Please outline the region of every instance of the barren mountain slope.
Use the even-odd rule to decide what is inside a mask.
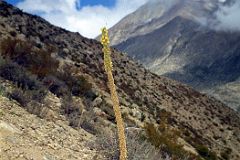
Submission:
[[[181,16],[188,19],[199,22],[205,23],[206,20],[212,16],[212,14],[218,6],[218,0],[190,0],[192,1],[186,0],[152,0],[141,7],[134,12],[126,16],[110,29],[110,37],[112,45],[116,45],[130,38],[137,36],[146,34],[151,32],[163,26],[170,21],[176,17]]]
[[[62,147],[56,148],[56,152],[51,149],[50,154],[54,156],[59,156],[60,159],[70,154],[74,154],[75,157],[71,157],[66,159],[82,159],[76,156],[82,152],[88,153],[89,149],[85,147],[81,152],[81,146],[85,145],[83,129],[90,132],[86,135],[94,137],[100,132],[104,131],[107,133],[115,130],[115,125],[112,107],[103,66],[102,48],[99,42],[82,37],[79,33],[73,33],[54,26],[39,17],[24,13],[18,9],[1,1],[0,4],[0,38],[1,42],[6,41],[6,37],[17,38],[30,43],[34,45],[34,49],[38,50],[50,45],[56,48],[51,57],[59,61],[59,65],[56,71],[50,75],[45,75],[35,80],[47,86],[47,93],[42,101],[36,102],[36,96],[31,102],[26,102],[16,97],[15,92],[11,93],[12,88],[17,88],[22,86],[12,82],[14,78],[1,74],[6,92],[10,92],[11,95],[25,106],[18,105],[15,107],[22,116],[28,116],[29,112],[42,118],[42,120],[34,116],[29,116],[29,121],[40,121],[35,124],[43,123],[47,120],[46,128],[50,123],[53,129],[59,126],[66,127],[69,132],[63,132],[70,135],[66,139],[83,139],[84,142],[76,142],[77,148],[71,148],[76,143],[64,144],[67,140],[63,139]],[[222,157],[226,150],[232,150],[229,154],[232,160],[238,160],[240,157],[240,136],[239,138],[240,124],[239,115],[234,111],[215,99],[207,96],[175,81],[153,74],[128,58],[128,57],[115,49],[112,49],[114,72],[117,88],[120,98],[121,107],[127,127],[142,128],[145,123],[152,123],[156,125],[161,122],[161,114],[166,112],[170,114],[169,121],[170,126],[181,131],[179,139],[189,144],[191,149],[196,150],[198,145],[203,145],[208,147],[212,151],[216,152],[218,157]],[[2,124],[13,124],[17,128],[24,133],[25,130],[19,127],[28,128],[27,119],[16,116],[9,117],[1,116]],[[66,93],[58,91],[58,87],[67,86],[71,86],[71,101],[63,101]],[[75,88],[74,84],[68,84],[69,79],[77,75],[81,76],[81,80],[77,85],[85,84],[80,91]],[[31,129],[26,130],[28,137],[22,141],[28,146],[35,138],[42,137],[31,133]],[[1,109],[4,115],[13,114],[9,111],[9,106],[5,104],[5,98],[1,103]],[[14,152],[20,152],[26,157],[32,152],[29,150],[22,152],[23,146],[19,145],[19,148],[13,148]],[[1,151],[5,157],[12,156],[12,151],[7,148]],[[48,151],[47,143],[40,143],[42,149]],[[53,133],[53,135],[45,135],[46,139],[52,136],[57,136],[57,139],[65,134],[57,135]],[[23,94],[32,93],[31,88],[28,88],[24,93],[19,92]],[[40,134],[43,133],[40,128],[33,129]],[[11,143],[8,138],[4,137],[4,143]],[[62,72],[67,75],[60,78],[58,74]],[[53,145],[58,145],[60,142],[52,142]],[[19,106],[23,107],[26,111],[22,110]],[[51,80],[44,81],[47,77]],[[21,138],[16,143],[21,143]],[[23,65],[21,64],[18,60],[18,65]],[[24,56],[26,53],[21,52]],[[60,125],[57,121],[61,121]]]
[[[130,39],[118,45],[117,48],[125,52],[130,56],[142,63],[153,72],[162,75],[166,76],[187,84],[201,91],[208,91],[211,95],[211,89],[218,87],[237,80],[240,75],[239,68],[240,70],[240,61],[239,57],[240,51],[240,45],[239,41],[240,37],[240,32],[223,32],[211,30],[194,22],[181,17],[176,17],[164,26],[148,34]],[[228,104],[235,95],[235,93],[228,92],[228,98],[219,98]],[[237,109],[240,103],[240,100],[234,105],[230,104],[233,108]],[[221,96],[220,91],[218,97]],[[240,90],[236,93],[239,94]],[[217,95],[216,91],[214,95]]]
[[[221,100],[227,104],[231,107],[236,109],[239,113],[240,111],[240,106],[239,102],[240,96],[239,90],[240,92],[240,82],[238,79],[237,81],[226,83],[227,84],[217,86],[205,91],[207,93],[212,95],[218,99]]]

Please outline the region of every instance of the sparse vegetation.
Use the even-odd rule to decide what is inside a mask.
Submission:
[[[159,113],[160,120],[158,126],[152,123],[146,123],[144,129],[146,133],[146,138],[150,143],[161,151],[163,157],[167,157],[165,156],[168,155],[174,159],[178,160],[187,159],[195,159],[199,158],[197,156],[190,153],[183,149],[183,145],[179,144],[178,140],[181,136],[181,132],[178,130],[171,127],[168,123],[171,119],[170,117],[171,115],[170,113],[162,109]]]
[[[232,154],[232,149],[228,148],[224,151],[222,153],[221,151],[221,156],[223,159],[224,160],[230,160],[231,152]]]
[[[184,150],[182,145],[178,144],[178,132],[175,130],[167,128],[166,125],[164,128],[163,125],[155,128],[154,124],[147,124],[145,125],[145,129],[147,136],[147,138],[151,144],[163,151],[163,153],[165,153],[177,159],[181,159],[188,156],[188,153]]]
[[[12,99],[16,100],[21,106],[26,107],[29,103],[33,101],[37,102],[42,103],[47,93],[47,91],[45,87],[39,79],[34,75],[28,71],[25,67],[21,66],[15,62],[14,62],[6,57],[4,60],[1,56],[0,71],[0,76],[4,79],[9,81],[14,84],[13,88],[7,92],[5,92],[5,95]]]
[[[0,96],[6,96],[6,92],[4,87],[0,84]]]
[[[217,156],[216,153],[209,150],[208,147],[207,147],[203,145],[199,145],[195,146],[196,148],[196,149],[200,155],[201,156],[206,160],[217,160]]]
[[[67,117],[70,126],[75,127],[81,127],[89,132],[93,134],[99,133],[90,119],[83,119],[81,122],[82,110],[84,108],[79,108],[78,104],[71,99],[73,98],[65,98],[71,96],[86,96],[91,93],[92,85],[85,76],[80,74],[77,68],[65,66],[62,71],[58,71],[58,61],[51,57],[51,53],[55,51],[54,47],[47,47],[39,49],[34,48],[32,44],[25,41],[14,39],[8,39],[1,45],[0,68],[0,76],[5,79],[13,82],[18,88],[14,89],[9,95],[9,98],[17,101],[22,107],[27,107],[30,102],[35,102],[44,103],[43,101],[47,92],[46,87],[53,93],[62,99],[62,107],[64,115]],[[171,114],[163,110],[157,110],[153,115],[157,117],[160,116],[160,122],[158,126],[150,123],[146,123],[145,130],[147,136],[143,139],[138,137],[127,137],[127,146],[129,155],[129,159],[137,160],[140,159],[147,160],[154,159],[157,157],[161,157],[161,159],[166,159],[170,158],[178,160],[195,158],[199,158],[184,150],[182,145],[178,144],[178,139],[180,136],[180,132],[169,127],[168,122],[170,119]],[[97,143],[99,146],[97,148],[102,151],[105,156],[109,158],[116,159],[119,157],[119,149],[115,146],[120,145],[116,139],[116,135],[111,135],[106,141],[106,136],[102,135],[99,135]],[[206,147],[205,145],[194,145],[200,156],[206,160],[217,160],[217,155]],[[227,150],[221,153],[221,157],[225,160],[231,159],[230,158],[231,151]],[[4,88],[0,86],[0,95],[6,95]],[[145,118],[145,115],[142,115],[142,122]],[[186,132],[186,136],[191,133]],[[108,67],[107,71],[112,67]]]
[[[31,101],[30,97],[26,94],[20,89],[15,89],[11,94],[10,92],[9,98],[17,101],[21,106],[26,107],[27,107],[27,104]]]
[[[62,106],[61,106],[64,113],[63,114],[68,118],[69,124],[70,126],[75,127],[80,127],[81,123],[81,119],[83,115],[82,116],[83,112],[83,107],[80,103],[75,100],[70,96],[64,96],[63,98],[62,96],[61,102]]]
[[[52,58],[51,55],[55,50],[55,48],[51,46],[46,46],[45,49],[40,49],[34,48],[33,44],[30,42],[25,41],[17,39],[13,39],[9,38],[2,41],[1,46],[1,53],[4,58],[8,58],[15,62],[23,67],[26,67],[32,73],[37,75],[41,78],[45,76],[56,72],[58,67],[59,63],[56,59]]]
[[[74,68],[74,71],[65,66],[62,71],[58,71],[58,62],[55,58],[51,57],[51,53],[55,52],[55,47],[47,46],[38,48],[34,47],[33,43],[17,39],[8,38],[0,45],[1,49],[0,64],[0,76],[4,79],[8,80],[16,85],[12,91],[8,94],[9,98],[17,101],[20,105],[24,107],[31,112],[32,112],[31,105],[38,105],[38,108],[42,106],[38,104],[44,104],[46,102],[44,100],[48,90],[55,94],[60,98],[62,98],[62,106],[63,114],[67,117],[70,126],[75,127],[80,127],[80,118],[82,113],[82,109],[77,102],[73,101],[72,96],[83,96],[92,98],[96,98],[91,91],[92,85],[85,76],[77,74],[79,69]]]
[[[51,76],[47,76],[43,79],[43,83],[49,90],[49,91],[56,95],[56,96],[60,98],[61,97],[68,96],[70,95],[70,91],[66,83],[62,80],[55,76],[53,76],[49,75]]]
[[[27,70],[17,64],[12,62],[8,60],[8,61],[0,66],[0,76],[8,80],[13,82],[14,83],[19,87],[23,89],[31,89],[29,90],[37,89],[41,88],[40,82],[37,80],[35,76],[29,73],[28,72]]]
[[[85,95],[87,93],[92,89],[92,85],[87,79],[85,76],[81,75],[78,74],[78,70],[76,68],[72,68],[68,66],[64,66],[62,72],[58,72],[56,76],[59,80],[55,81],[53,81],[53,86],[55,83],[55,87],[57,90],[58,91],[63,91],[65,87],[63,84],[64,83],[60,84],[62,82],[64,82],[69,89],[72,94],[72,95],[77,96]],[[58,85],[57,83],[58,81]],[[60,89],[61,87],[61,90]]]
[[[126,133],[126,138],[128,153],[128,159],[131,160],[169,160],[170,156],[166,154],[163,157],[163,153],[158,149],[150,143],[142,138],[142,131],[130,131]],[[117,136],[116,132],[115,132],[109,131],[111,132],[104,132],[97,135],[96,141],[91,142],[89,145],[90,147],[94,148],[106,158],[106,159],[117,160],[119,159],[119,152]]]

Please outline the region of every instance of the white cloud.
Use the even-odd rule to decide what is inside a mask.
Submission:
[[[235,3],[229,6],[223,6],[216,12],[216,16],[218,21],[218,25],[215,27],[219,30],[236,31],[240,31],[240,1],[238,0],[239,1],[235,1]],[[225,2],[227,0],[223,1]]]
[[[132,12],[145,3],[150,0],[117,0],[116,4],[113,8],[108,8],[100,5],[96,6],[87,6],[83,7],[79,10],[77,10],[76,5],[82,4],[77,0],[25,0],[17,4],[17,6],[27,12],[34,13],[38,13],[44,18],[55,25],[62,27],[71,31],[78,32],[84,36],[91,38],[95,38],[96,36],[100,34],[100,30],[107,22],[107,27],[111,27],[128,14]]]

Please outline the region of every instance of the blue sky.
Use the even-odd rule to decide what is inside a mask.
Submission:
[[[134,11],[149,0],[6,0],[7,2],[12,4],[16,6],[26,12],[40,16],[48,21],[53,24],[74,32],[78,32],[82,35],[89,38],[94,38],[99,35],[102,27],[105,26],[109,28],[111,27],[119,21],[124,17],[130,13]]]
[[[11,4],[16,5],[16,3],[17,3],[21,0],[6,0],[7,2]]]
[[[81,7],[87,6],[91,6],[100,5],[108,7],[112,7],[116,4],[116,0],[80,0],[80,3]],[[9,3],[15,5],[19,2],[24,1],[22,0],[5,0]]]
[[[97,5],[101,5],[111,7],[113,7],[116,2],[116,0],[81,0],[81,3],[79,3],[83,6],[90,5],[92,6]]]

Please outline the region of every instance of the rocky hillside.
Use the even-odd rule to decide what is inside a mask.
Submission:
[[[48,113],[43,120],[35,115],[30,114],[23,108],[18,103],[11,101],[7,98],[1,96],[0,99],[0,148],[1,146],[0,155],[0,160],[26,160],[34,159],[38,160],[45,159],[49,160],[56,159],[77,159],[88,160],[93,159],[97,154],[97,152],[85,146],[85,142],[89,141],[89,139],[93,139],[94,137],[83,129],[76,130],[69,126],[67,122],[59,119],[54,122],[52,121],[51,112]]]
[[[114,144],[116,128],[106,77],[103,67],[103,56],[101,44],[95,40],[84,38],[78,33],[73,33],[52,25],[42,18],[25,13],[1,0],[0,5],[0,39],[1,43],[0,70],[1,83],[0,92],[0,129],[1,160],[14,159],[114,159],[118,154]],[[215,99],[200,93],[187,86],[166,78],[155,75],[130,59],[126,55],[112,48],[114,75],[120,99],[121,108],[126,127],[127,136],[131,135],[135,138],[128,138],[129,159],[149,159],[159,157],[159,152],[165,159],[170,156],[174,159],[229,159],[238,160],[240,156],[240,125],[239,114]],[[142,134],[140,139],[137,133]]]
[[[239,57],[240,45],[239,41],[240,37],[240,33],[236,32],[228,33],[230,32],[222,32],[210,30],[182,17],[177,17],[159,29],[146,35],[132,38],[118,45],[117,48],[128,53],[128,55],[141,62],[154,73],[166,76],[187,84],[199,90],[210,94],[214,91],[214,96],[218,98],[230,106],[236,109],[240,108],[240,101],[233,102],[237,95],[239,95],[240,90],[236,90],[240,85],[238,79],[240,75],[238,71],[240,68],[240,61]],[[232,89],[228,88],[230,83],[235,83],[235,92],[227,92],[227,94],[222,94],[220,93]]]
[[[240,101],[236,99],[240,92],[240,90],[236,91],[236,90],[240,85],[238,79],[240,75],[238,71],[240,67],[240,61],[239,57],[240,49],[240,45],[239,40],[240,36],[240,32],[232,32],[216,31],[202,24],[208,21],[214,21],[214,12],[217,8],[219,4],[217,1],[201,1],[181,2],[171,4],[172,8],[168,8],[163,15],[161,10],[155,10],[156,6],[143,6],[137,11],[123,19],[121,22],[112,28],[110,33],[114,34],[112,38],[117,43],[116,47],[122,51],[126,52],[130,56],[141,63],[153,72],[159,75],[163,75],[189,85],[200,91],[207,93],[217,98],[238,111],[240,106]],[[145,13],[155,17],[155,20],[142,26],[137,24],[142,22],[134,17],[141,15],[144,15]],[[137,29],[133,29],[130,33],[128,31],[129,27],[124,23],[136,21],[137,21],[135,26]],[[118,37],[118,34],[115,34],[115,27],[119,32],[123,31],[127,33],[127,37]],[[228,91],[226,95],[221,93],[232,89],[227,87],[232,83],[235,83],[235,92]],[[149,11],[151,10],[159,13],[159,17]],[[139,28],[144,28],[142,34],[138,29]],[[161,25],[157,24],[161,21]],[[167,14],[169,17],[165,18]]]
[[[235,108],[239,113],[240,111],[240,107],[239,103],[240,95],[239,93],[240,89],[240,84],[239,80],[235,80],[237,81],[226,83],[227,84],[217,86],[208,90],[205,90],[205,92],[212,95],[218,99],[222,100],[224,102],[230,106],[230,107]]]

